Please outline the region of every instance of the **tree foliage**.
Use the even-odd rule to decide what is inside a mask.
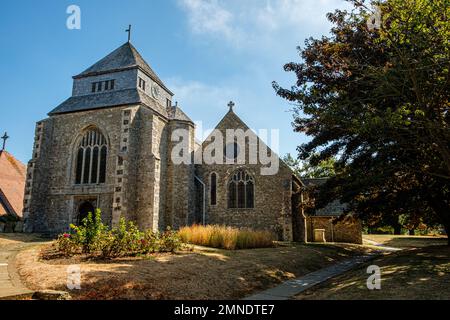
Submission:
[[[311,165],[310,159],[303,161],[298,160],[300,159],[294,159],[289,152],[283,159],[283,160],[294,172],[298,177],[305,178],[327,178],[335,175],[334,164],[335,166],[335,159],[333,158],[326,159],[321,161],[315,165]]]
[[[449,80],[450,60],[450,0],[390,0],[374,3],[381,9],[381,28],[372,30],[366,25],[371,13],[371,5],[363,1],[350,0],[354,8],[351,12],[338,10],[327,15],[333,26],[330,36],[307,40],[303,49],[299,48],[302,61],[285,64],[285,71],[296,73],[297,83],[288,90],[274,82],[274,88],[280,96],[296,104],[293,123],[295,131],[307,134],[313,140],[298,147],[300,159],[309,159],[313,166],[326,159],[335,158],[336,175],[327,181],[321,188],[317,204],[323,206],[337,198],[349,204],[349,209],[370,223],[391,216],[397,219],[401,215],[415,221],[420,217],[426,223],[441,222],[450,234],[450,84]]]

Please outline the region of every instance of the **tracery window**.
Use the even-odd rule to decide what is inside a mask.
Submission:
[[[102,133],[97,129],[91,129],[85,132],[77,147],[75,178],[75,184],[79,185],[90,184],[101,184],[106,182],[106,164],[108,148],[106,139]]]
[[[228,208],[232,209],[235,208],[254,208],[254,198],[255,190],[254,192],[255,185],[253,177],[244,170],[239,170],[234,173],[230,180],[228,184]]]

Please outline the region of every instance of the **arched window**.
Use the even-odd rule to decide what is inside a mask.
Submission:
[[[236,171],[231,178],[228,185],[228,208],[254,208],[254,188],[255,186],[253,177],[243,170]]]
[[[77,152],[75,176],[75,184],[79,185],[86,184],[100,184],[105,183],[106,179],[107,139],[103,135],[98,129],[91,129],[85,132],[77,147]]]
[[[210,176],[210,202],[212,206],[217,205],[217,175],[216,173],[212,173]]]

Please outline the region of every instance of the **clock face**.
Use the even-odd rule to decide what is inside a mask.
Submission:
[[[160,90],[158,86],[157,85],[153,85],[151,90],[152,94],[152,96],[156,99],[158,99],[160,96]]]

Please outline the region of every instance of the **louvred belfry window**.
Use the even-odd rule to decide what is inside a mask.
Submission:
[[[239,208],[248,208],[246,209],[254,208],[254,196],[255,192],[254,189],[255,185],[253,177],[243,170],[239,170],[233,174],[228,184],[228,206],[230,209]]]
[[[77,147],[76,157],[75,184],[79,185],[92,184],[103,184],[106,180],[106,164],[108,148],[107,145],[107,141],[103,134],[97,129],[91,129],[85,132]]]

